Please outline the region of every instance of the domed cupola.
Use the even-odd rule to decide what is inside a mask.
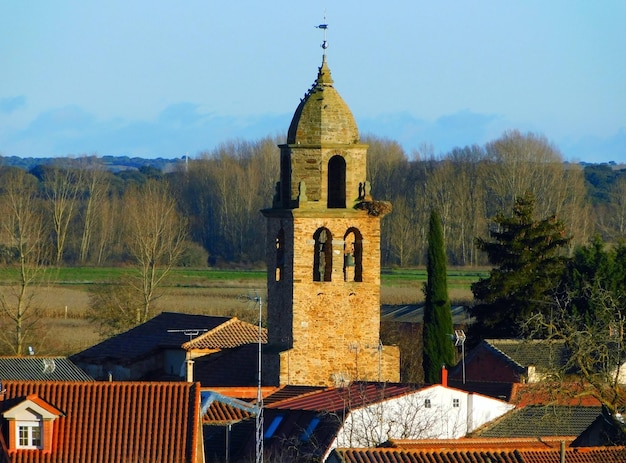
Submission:
[[[333,86],[333,80],[324,54],[322,64],[319,68],[317,79],[300,103],[295,112],[288,131],[287,144],[292,145],[354,144],[359,144],[359,137],[358,128],[350,109]]]

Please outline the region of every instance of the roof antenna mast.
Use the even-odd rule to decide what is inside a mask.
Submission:
[[[326,22],[326,11],[324,11],[324,22],[315,28],[322,29],[324,34],[324,39],[321,45],[321,47],[324,51],[324,56],[326,56],[326,49],[328,48],[327,35],[328,24]]]

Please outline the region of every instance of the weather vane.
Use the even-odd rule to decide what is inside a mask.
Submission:
[[[328,28],[328,24],[326,22],[326,13],[324,13],[324,23],[314,27],[321,29],[324,31],[324,39],[321,45],[321,47],[324,51],[328,48],[328,44],[327,39],[326,32]]]

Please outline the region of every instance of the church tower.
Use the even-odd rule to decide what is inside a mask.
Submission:
[[[268,344],[265,351],[264,378],[268,384],[317,385],[334,385],[356,380],[381,381],[399,381],[399,352],[396,346],[383,346],[380,341],[380,220],[391,208],[390,203],[372,199],[366,175],[367,145],[360,143],[358,130],[352,112],[335,89],[325,52],[315,82],[298,105],[288,130],[287,143],[280,146],[280,177],[271,208],[262,211],[267,218],[268,314]]]

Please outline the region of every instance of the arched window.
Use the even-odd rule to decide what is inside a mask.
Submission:
[[[284,249],[285,235],[284,230],[282,227],[277,234],[275,243],[276,249],[276,260],[275,277],[275,281],[282,281],[284,274],[284,259],[285,261],[284,253]]]
[[[343,157],[335,154],[335,156],[331,157],[328,164],[328,189],[327,208],[346,208],[346,163]]]
[[[332,277],[332,236],[330,232],[327,228],[319,228],[314,234],[314,246],[313,279],[315,281],[331,281]]]
[[[344,236],[344,281],[350,281],[361,282],[363,269],[362,266],[362,257],[363,251],[362,240],[362,236],[358,228],[350,227]]]

